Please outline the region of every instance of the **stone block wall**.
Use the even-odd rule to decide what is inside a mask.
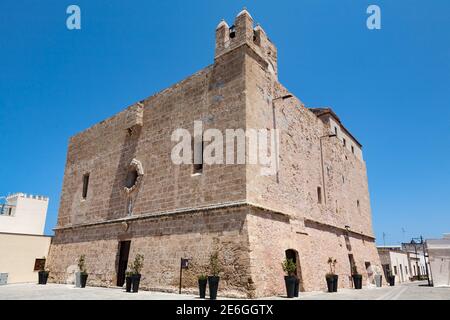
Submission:
[[[138,253],[144,255],[144,266],[142,272],[141,286],[143,289],[173,292],[177,292],[179,284],[180,258],[189,258],[189,269],[183,271],[183,292],[197,293],[197,277],[201,274],[209,275],[209,260],[211,253],[218,251],[221,270],[220,295],[239,297],[254,297],[254,286],[249,267],[250,263],[247,224],[246,220],[248,208],[244,206],[185,214],[171,215],[141,220],[131,220],[126,223],[117,223],[71,229],[57,230],[51,249],[47,265],[51,271],[50,282],[66,283],[70,271],[76,266],[78,257],[83,254],[86,256],[86,267],[89,274],[88,285],[112,287],[116,286],[119,249],[119,241],[131,240],[129,264]]]

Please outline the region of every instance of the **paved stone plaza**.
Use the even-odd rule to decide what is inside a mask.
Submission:
[[[34,284],[12,284],[10,285],[0,286],[0,300],[18,299],[43,300],[51,299],[54,300],[185,300],[198,299],[197,295],[192,295],[143,291],[136,293],[125,293],[121,288],[111,288],[89,287],[83,289],[75,288],[71,285],[49,284],[45,286]],[[360,290],[342,289],[337,293],[330,294],[325,292],[308,292],[300,294],[299,300],[417,300],[450,300],[450,288],[435,288],[425,286],[426,282],[414,282],[393,287],[373,288],[367,288]],[[283,297],[273,297],[269,299],[283,299]]]

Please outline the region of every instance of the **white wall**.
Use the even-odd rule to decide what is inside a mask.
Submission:
[[[450,239],[446,238],[438,240],[426,240],[430,264],[431,274],[434,287],[450,287]]]
[[[395,281],[399,283],[409,281],[409,277],[411,277],[411,271],[409,267],[409,262],[407,253],[390,251],[389,253],[391,266],[391,270],[392,274],[396,277]],[[396,274],[395,272],[396,269]]]
[[[30,234],[43,236],[48,205],[48,198],[39,196],[34,196],[22,194],[15,194],[7,198],[7,204],[15,206],[12,211],[12,216],[0,215],[0,232],[9,233]]]
[[[13,283],[32,282],[37,283],[38,278],[37,273],[34,269],[35,259],[47,257],[51,240],[51,237],[47,236],[33,235],[11,234],[4,234],[0,233],[0,273],[8,273],[8,283]]]

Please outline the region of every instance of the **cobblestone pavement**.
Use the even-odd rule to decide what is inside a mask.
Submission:
[[[35,284],[12,284],[8,285],[0,286],[0,300],[16,299],[43,300],[134,300],[185,300],[198,299],[197,295],[167,293],[143,291],[136,293],[125,293],[123,289],[119,288],[102,288],[96,287],[76,288],[72,285],[48,284],[44,286]],[[392,287],[374,288],[365,288],[361,290],[341,289],[338,293],[315,292],[310,292],[300,293],[300,297],[294,299],[303,300],[416,300],[414,299],[423,300],[433,299],[442,300],[450,300],[450,288],[435,288],[426,286],[426,282],[413,282]],[[272,297],[268,299],[284,299],[284,297]]]

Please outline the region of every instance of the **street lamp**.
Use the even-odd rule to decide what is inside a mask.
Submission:
[[[323,152],[322,147],[322,139],[325,138],[337,137],[337,135],[335,134],[328,134],[330,135],[326,135],[319,137],[320,147],[321,160],[322,178],[322,184],[324,196],[324,202],[326,205],[326,198],[327,200],[326,191],[325,183],[324,168]]]
[[[423,254],[424,258],[425,269],[427,277],[428,285],[431,286],[431,283],[428,268],[427,262],[426,258],[425,243],[422,236],[418,237],[420,238],[412,238],[411,243],[414,246],[415,250],[416,260],[416,264],[419,274],[419,280],[420,278],[420,269],[418,265],[417,250],[417,244],[422,245]]]

